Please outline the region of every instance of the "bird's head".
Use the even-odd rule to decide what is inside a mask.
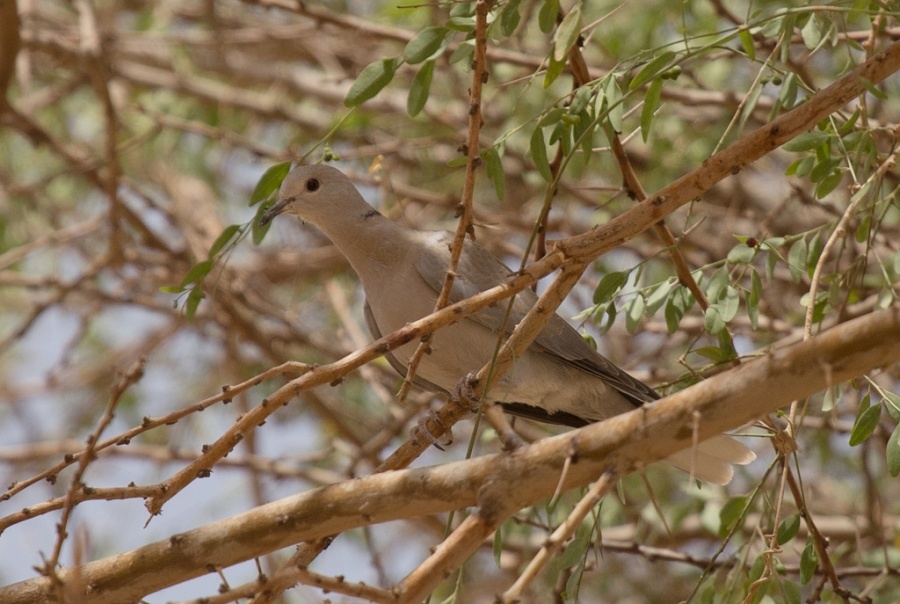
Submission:
[[[364,203],[350,180],[336,168],[325,165],[300,165],[291,170],[284,180],[278,194],[277,201],[260,217],[260,226],[264,226],[276,216],[283,213],[291,214],[318,225],[330,214],[345,212],[360,202]]]

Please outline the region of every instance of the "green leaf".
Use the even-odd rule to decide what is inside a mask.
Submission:
[[[580,5],[577,5],[565,15],[554,36],[554,43],[553,58],[555,61],[562,62],[566,60],[570,50],[577,41],[581,27],[581,10]]]
[[[739,306],[740,293],[732,285],[727,285],[716,304],[725,322],[730,322],[736,316]]]
[[[778,545],[783,545],[793,539],[797,534],[799,530],[801,520],[799,515],[793,515],[786,518],[781,522],[776,534],[776,538]]]
[[[290,171],[291,166],[291,162],[282,162],[274,165],[268,168],[262,176],[251,194],[249,206],[253,206],[262,201],[268,198],[279,189],[284,179]]]
[[[461,63],[462,68],[465,72],[469,72],[471,69],[472,60],[474,56],[474,40],[467,40],[462,42],[451,55],[449,62],[451,64]]]
[[[888,441],[886,449],[886,461],[889,474],[893,477],[900,475],[900,425],[898,425],[892,433]]]
[[[882,405],[878,404],[869,407],[865,409],[861,406],[850,435],[849,444],[852,446],[856,446],[864,442],[870,437],[877,427],[880,420],[882,409]]]
[[[195,315],[200,302],[206,296],[203,292],[202,286],[199,284],[192,289],[188,295],[185,305],[185,313],[187,321],[191,321]]]
[[[264,225],[260,226],[260,220],[262,216],[275,201],[270,201],[260,205],[251,223],[251,237],[254,245],[259,245],[262,241],[273,223],[271,221]]]
[[[198,283],[206,276],[213,267],[213,262],[208,259],[197,263],[189,269],[183,278],[180,285],[184,289],[188,285],[192,283]]]
[[[663,80],[658,78],[652,81],[647,92],[644,99],[644,103],[641,114],[640,125],[643,142],[647,142],[650,132],[650,127],[656,110],[660,104],[661,93],[663,85]]]
[[[730,352],[714,345],[707,345],[691,351],[716,363],[722,363],[731,359],[733,356]]]
[[[501,202],[505,197],[505,181],[502,163],[498,148],[494,146],[485,150],[482,154],[485,161],[486,172],[494,187],[496,195]]]
[[[622,132],[623,127],[624,111],[622,100],[622,93],[616,81],[615,77],[610,77],[604,90],[604,93],[608,109],[608,119],[613,129],[617,132]]]
[[[558,0],[545,0],[538,14],[538,22],[540,30],[544,33],[549,33],[554,28],[559,12],[559,4]]]
[[[547,71],[546,71],[543,83],[543,87],[546,89],[554,82],[563,71],[566,65],[566,61],[557,61],[551,57],[548,63]]]
[[[381,90],[391,82],[396,71],[398,63],[398,58],[382,58],[366,66],[351,86],[344,100],[345,107],[356,107],[377,95]]]
[[[414,117],[419,114],[424,107],[429,95],[435,67],[435,60],[429,60],[424,63],[412,80],[407,100],[407,109],[409,116]]]
[[[755,45],[752,35],[748,29],[741,29],[739,32],[739,36],[744,50],[750,60],[754,62],[756,58]]]
[[[453,36],[454,32],[443,26],[437,26],[427,28],[418,33],[407,45],[403,52],[403,57],[406,62],[412,65],[420,63],[433,57],[444,50]]]
[[[818,564],[818,554],[811,537],[809,538],[800,558],[800,580],[802,584],[807,584],[815,574]]]
[[[681,318],[683,317],[684,311],[679,309],[673,298],[670,297],[666,304],[664,313],[667,325],[667,329],[670,334],[674,333],[678,330]]]
[[[900,396],[888,391],[881,391],[882,397],[889,414],[894,421],[900,421]]]
[[[502,535],[502,525],[497,527],[497,529],[494,534],[492,550],[495,563],[499,569],[501,566],[501,555],[504,549]]]
[[[634,298],[628,305],[626,311],[626,330],[630,333],[635,333],[639,325],[645,309],[645,301],[642,295],[638,294]]]
[[[721,293],[728,284],[729,286],[729,273],[727,267],[722,266],[713,273],[706,287],[706,294],[709,300],[714,302],[718,300]]]
[[[627,273],[623,272],[612,272],[604,275],[601,279],[593,294],[593,300],[594,304],[600,304],[610,301],[615,294],[624,286],[627,281]]]
[[[563,552],[560,554],[555,562],[555,566],[560,569],[566,569],[571,567],[578,563],[583,557],[590,543],[590,536],[591,532],[584,527],[577,531],[576,536],[565,548]]]
[[[667,300],[669,295],[676,283],[676,279],[670,279],[663,282],[656,287],[652,291],[647,297],[646,303],[647,307],[646,311],[648,316],[654,315],[662,304]]]
[[[816,12],[812,12],[809,17],[806,23],[801,30],[801,36],[806,47],[811,50],[815,49],[821,41],[822,37],[822,23]]]
[[[719,537],[726,537],[735,527],[744,515],[748,502],[747,498],[743,496],[738,496],[731,499],[725,503],[719,513],[720,526],[719,527]]]
[[[629,84],[629,90],[633,90],[643,85],[648,82],[660,73],[668,69],[676,55],[674,51],[666,51],[653,59],[642,68],[635,76]]]
[[[717,304],[710,304],[707,308],[705,314],[705,328],[707,332],[714,335],[719,333],[725,329],[726,323]]]
[[[821,199],[825,197],[835,189],[841,183],[843,176],[840,171],[834,171],[825,176],[817,185],[814,194],[817,199]]]
[[[225,228],[221,234],[217,238],[211,247],[208,253],[208,259],[213,259],[223,247],[228,244],[235,234],[242,230],[236,223]]]
[[[751,287],[747,299],[747,310],[751,327],[754,331],[758,328],[759,307],[762,291],[762,285],[760,275],[753,269],[750,274],[751,282]]]
[[[548,182],[553,182],[553,176],[549,162],[542,129],[538,126],[533,132],[530,143],[530,149],[533,161],[537,169],[543,178]]]
[[[788,267],[793,281],[799,283],[802,277],[806,272],[807,268],[806,261],[808,254],[808,245],[805,239],[801,238],[792,245],[788,254]]]
[[[510,37],[518,26],[520,19],[519,7],[521,0],[508,0],[501,10],[498,19],[498,23],[502,37]]]
[[[782,149],[789,152],[803,152],[812,150],[828,142],[831,135],[817,130],[809,132],[802,133],[782,146]]]
[[[727,261],[732,264],[749,264],[753,259],[756,253],[757,249],[749,246],[744,243],[739,243],[730,250],[727,256]]]

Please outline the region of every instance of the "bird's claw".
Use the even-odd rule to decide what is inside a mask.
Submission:
[[[451,445],[453,441],[452,431],[444,426],[439,414],[433,411],[429,411],[426,415],[419,417],[416,424],[416,428],[413,429],[411,435],[414,440],[418,442],[420,437],[424,437],[429,443],[442,451],[445,451],[444,447]],[[435,436],[429,428],[429,422],[432,422],[438,426],[440,436]]]

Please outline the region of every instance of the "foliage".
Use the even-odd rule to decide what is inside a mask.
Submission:
[[[268,370],[288,360],[327,364],[363,346],[360,288],[340,257],[314,229],[282,219],[273,227],[258,225],[293,161],[337,161],[383,213],[420,229],[451,229],[466,177],[478,3],[293,3],[267,0],[242,3],[22,3],[18,77],[9,85],[0,138],[0,456],[8,490],[0,503],[2,583],[120,552],[293,493],[371,473],[436,400],[422,392],[401,406],[394,397],[400,381],[381,360],[340,378],[339,388],[311,390],[243,438],[204,485],[175,496],[144,533],[144,499],[282,383]],[[577,2],[507,0],[489,4],[474,197],[474,232],[478,241],[515,268],[553,248],[546,241],[584,233],[625,213],[644,196],[622,177],[630,170],[648,197],[704,164],[709,157],[795,108],[900,37],[899,13],[889,3]],[[900,266],[897,152],[900,82],[895,74],[755,163],[735,167],[733,175],[664,219],[675,246],[650,229],[593,261],[564,309],[609,359],[665,392],[675,392],[765,351],[898,304]],[[900,402],[896,361],[884,367],[827,389],[773,415],[747,439],[761,457],[726,488],[695,488],[673,471],[652,466],[646,472],[664,523],[639,476],[629,476],[577,527],[526,593],[535,600],[842,601],[846,597],[899,601]],[[434,594],[462,601],[487,601],[508,588],[577,504],[580,494],[568,491],[546,506],[524,508],[497,532],[492,552],[480,551]],[[323,556],[314,568],[324,575],[390,588],[460,519],[410,519],[397,531],[375,527],[335,541],[354,566]],[[429,464],[465,458],[469,436],[478,455],[498,450],[491,432],[462,421],[454,444],[425,454]],[[221,578],[180,585],[177,599],[213,595]],[[257,580],[255,564],[223,570],[232,587]],[[525,422],[515,425],[529,440],[548,434],[547,427]],[[269,552],[263,567],[272,574],[293,552]],[[245,382],[234,397],[221,387]]]

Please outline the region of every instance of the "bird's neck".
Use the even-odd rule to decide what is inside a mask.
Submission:
[[[379,268],[388,271],[399,262],[407,261],[406,256],[410,247],[409,243],[413,232],[385,217],[366,204],[366,208],[353,212],[353,216],[337,225],[331,223],[321,230],[340,250],[350,263],[358,275],[372,278],[373,274],[381,272]]]

